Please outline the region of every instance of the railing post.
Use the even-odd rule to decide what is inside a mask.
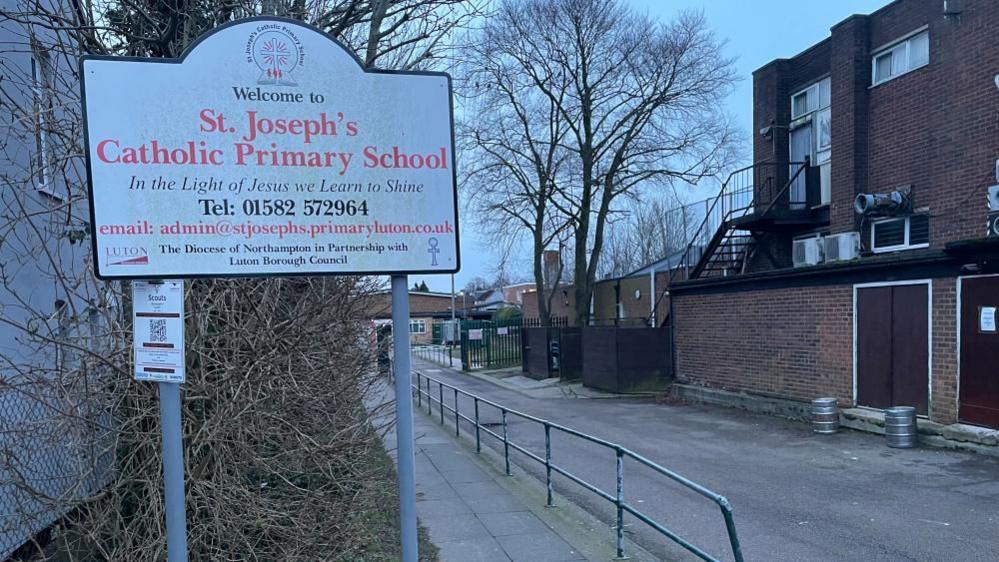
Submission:
[[[428,415],[432,415],[432,406],[431,385],[431,381],[428,376],[426,383],[426,393],[428,400]]]
[[[731,506],[725,498],[721,498],[719,503],[725,522],[735,562],[744,562],[744,560],[739,539],[735,527]]]
[[[458,400],[459,396],[458,389],[454,388],[455,419],[456,425],[456,437],[460,437],[460,420]]]
[[[547,423],[544,424],[545,434],[545,457],[546,477],[547,499],[547,507],[554,507],[553,498],[552,470],[551,433],[551,426]]]
[[[504,447],[505,469],[506,476],[512,475],[510,467],[509,450],[508,428],[507,419],[507,411],[503,408],[502,411],[503,441]]]
[[[418,406],[418,407],[422,407],[422,376],[420,372],[417,372],[416,374]]]
[[[623,508],[624,498],[624,475],[623,452],[620,448],[616,448],[616,498],[615,502],[617,513],[616,543],[617,559],[626,559],[624,552],[624,512]]]
[[[440,422],[442,425],[445,423],[444,414],[443,391],[443,383],[438,380],[439,390],[439,398],[440,418]]]
[[[479,403],[478,398],[476,395],[474,398],[474,409],[475,429],[476,451],[477,453],[481,453],[480,427],[479,408]]]

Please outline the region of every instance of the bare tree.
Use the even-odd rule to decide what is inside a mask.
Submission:
[[[465,116],[459,127],[463,160],[463,185],[468,197],[467,205],[474,210],[479,225],[499,247],[508,252],[520,249],[526,236],[532,252],[532,271],[538,304],[539,316],[546,326],[550,323],[551,302],[559,281],[546,278],[543,251],[563,245],[568,232],[566,220],[551,203],[560,192],[560,182],[569,181],[568,162],[571,153],[562,146],[570,129],[556,102],[538,90],[520,68],[516,56],[508,42],[508,22],[495,16],[488,19],[462,51],[461,57],[459,90]],[[509,256],[504,255],[501,268]]]
[[[670,23],[661,23],[639,14],[616,0],[503,0],[488,25],[496,30],[488,49],[506,60],[507,72],[518,74],[545,98],[568,129],[563,146],[572,153],[577,181],[555,183],[558,193],[547,202],[567,219],[572,228],[573,264],[578,324],[586,323],[593,284],[604,246],[605,230],[620,198],[647,184],[671,185],[677,181],[692,183],[717,173],[730,159],[733,136],[726,117],[719,108],[735,77],[731,60],[722,55],[722,44],[714,38],[701,14],[683,13]],[[534,118],[549,119],[546,112],[534,112]]]
[[[687,206],[680,204],[674,197],[670,200],[656,199],[652,200],[638,199],[631,202],[626,210],[608,221],[605,237],[605,251],[600,263],[599,278],[619,277],[680,252],[690,243],[689,234],[693,217],[688,215]]]

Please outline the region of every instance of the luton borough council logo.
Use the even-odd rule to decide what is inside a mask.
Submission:
[[[293,73],[304,63],[304,50],[298,37],[288,28],[282,25],[268,24],[259,27],[249,35],[245,51],[247,62],[254,64],[260,73],[256,82],[260,85],[289,86],[297,86]]]

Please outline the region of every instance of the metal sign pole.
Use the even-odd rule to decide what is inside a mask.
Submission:
[[[400,518],[402,562],[418,562],[417,521],[415,507],[415,453],[412,403],[409,322],[408,277],[404,275],[396,275],[391,278],[392,288],[392,311],[394,360],[393,371],[395,388],[396,410],[397,459],[400,497]]]
[[[180,383],[159,382],[161,431],[162,439],[163,468],[168,562],[188,562],[185,499],[181,414]]]

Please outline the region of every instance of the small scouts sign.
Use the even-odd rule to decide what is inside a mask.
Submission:
[[[366,71],[352,54],[317,30],[279,19],[243,21],[214,31],[177,60],[84,57],[81,64],[96,266],[99,277],[130,279],[346,273],[454,273],[459,266],[450,78],[445,74]]]
[[[136,380],[181,383],[185,382],[184,308],[183,310],[184,288],[183,281],[169,281],[158,283],[136,281],[132,283],[133,295],[133,325]]]

